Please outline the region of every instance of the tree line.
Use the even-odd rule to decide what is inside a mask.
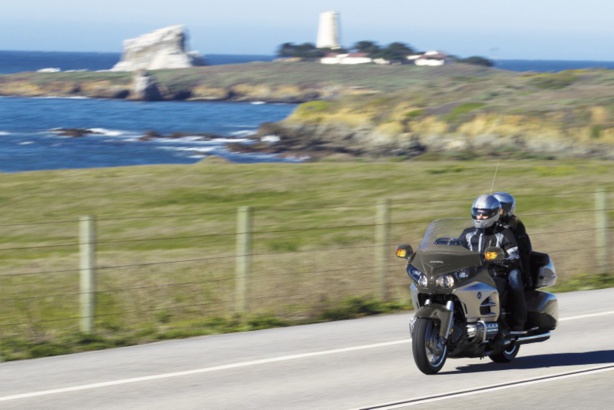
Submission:
[[[314,44],[309,42],[300,44],[289,43],[283,43],[278,47],[276,55],[280,58],[299,58],[303,60],[315,60],[323,57],[330,53],[365,53],[369,58],[386,60],[395,63],[408,63],[407,57],[411,55],[420,54],[424,53],[417,51],[408,44],[400,42],[394,42],[384,46],[380,46],[377,42],[364,40],[356,42],[351,48],[317,48]],[[449,56],[458,62],[491,67],[495,65],[493,62],[483,57],[475,56],[464,58],[460,58],[453,56]]]

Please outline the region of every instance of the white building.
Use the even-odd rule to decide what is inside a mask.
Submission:
[[[373,59],[368,57],[367,53],[354,53],[346,54],[334,53],[330,53],[319,60],[323,64],[338,64],[351,65],[373,63]]]
[[[413,55],[406,57],[411,61],[413,61],[415,65],[422,66],[439,66],[451,63],[454,60],[446,54],[439,51],[432,50],[424,53],[424,54]]]
[[[318,48],[325,48],[336,49],[340,48],[339,14],[335,11],[328,11],[320,14],[320,17],[318,31],[316,46]]]

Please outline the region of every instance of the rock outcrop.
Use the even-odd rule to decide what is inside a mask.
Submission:
[[[153,101],[161,100],[162,97],[157,84],[154,78],[149,75],[145,70],[136,70],[133,81],[133,89],[130,95],[130,99]]]
[[[133,39],[126,39],[123,44],[123,52],[121,61],[114,66],[110,71],[128,71],[165,69],[186,68],[205,65],[204,58],[197,52],[190,52],[187,47],[187,32],[185,27],[181,25],[176,25],[156,30]]]

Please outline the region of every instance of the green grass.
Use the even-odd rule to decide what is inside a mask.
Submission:
[[[211,163],[1,174],[0,188],[3,211],[0,215],[0,350],[4,361],[140,343],[164,339],[340,319],[409,309],[408,281],[401,261],[392,256],[394,244],[406,242],[417,244],[429,220],[450,216],[467,216],[474,197],[489,190],[498,161],[453,161],[363,162],[284,164],[239,164]],[[501,160],[494,189],[510,191],[518,200],[517,210],[532,237],[535,249],[551,253],[560,276],[556,291],[612,286],[612,275],[595,275],[593,193],[598,189],[614,190],[609,162],[581,160],[569,161]],[[98,303],[95,335],[79,334],[78,239],[78,218],[84,215],[97,216]],[[252,272],[250,278],[249,312],[235,315],[234,258],[237,207],[254,207]],[[384,197],[390,200],[392,226],[386,300],[378,300],[374,263],[375,204]],[[570,243],[568,231],[582,242]]]

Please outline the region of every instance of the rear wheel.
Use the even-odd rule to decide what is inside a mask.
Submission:
[[[419,318],[414,325],[414,331],[412,337],[412,349],[415,362],[418,368],[425,374],[430,375],[438,373],[442,369],[447,357],[447,347],[446,340],[439,336],[440,322],[431,319]]]
[[[489,355],[489,357],[493,362],[500,363],[508,363],[515,359],[519,351],[520,346],[516,344],[511,344],[503,350],[499,352]]]

